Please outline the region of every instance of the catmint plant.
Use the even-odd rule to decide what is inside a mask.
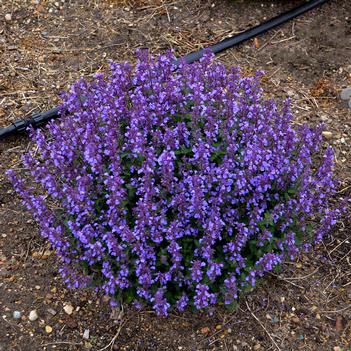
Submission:
[[[259,278],[287,259],[292,259],[321,240],[335,223],[340,211],[330,206],[330,199],[335,191],[333,176],[333,152],[329,147],[320,159],[321,130],[302,126],[293,126],[289,100],[280,109],[274,100],[265,99],[260,84],[261,73],[248,77],[242,76],[238,67],[227,68],[208,53],[198,62],[191,65],[181,61],[176,70],[173,53],[153,57],[144,51],[139,51],[136,65],[111,62],[109,74],[97,74],[91,82],[80,79],[63,98],[61,118],[48,124],[47,130],[31,130],[31,138],[36,147],[23,156],[24,173],[18,174],[13,170],[8,171],[9,178],[38,223],[42,237],[47,238],[60,260],[62,277],[69,287],[92,287],[112,297],[112,303],[133,303],[138,306],[149,303],[159,315],[166,315],[173,308],[182,311],[189,306],[199,310],[211,308],[219,302],[232,307],[240,293],[254,286]]]

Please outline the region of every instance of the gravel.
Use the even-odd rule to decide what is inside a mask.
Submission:
[[[72,305],[68,304],[65,304],[63,308],[66,314],[70,315],[72,314],[74,309]]]
[[[20,319],[21,317],[21,312],[19,311],[14,311],[13,314],[13,318],[16,319]]]
[[[83,339],[88,340],[89,340],[90,334],[90,333],[89,329],[85,329],[83,335]]]
[[[28,319],[31,321],[36,321],[38,318],[39,317],[37,311],[35,310],[31,310],[33,311],[30,311]]]
[[[347,100],[351,99],[351,87],[346,87],[348,88],[343,89],[340,94],[340,98],[343,100]]]

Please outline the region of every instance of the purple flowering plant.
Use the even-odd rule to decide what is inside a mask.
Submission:
[[[335,191],[333,176],[333,153],[330,147],[318,162],[321,137],[320,129],[313,130],[306,126],[293,127],[289,100],[280,109],[275,102],[264,98],[260,85],[260,73],[252,77],[243,77],[237,67],[228,69],[215,61],[209,52],[198,62],[191,65],[182,62],[175,71],[173,53],[152,57],[146,52],[140,50],[135,68],[127,63],[111,63],[109,74],[97,74],[91,83],[82,80],[73,85],[70,93],[63,95],[62,118],[49,124],[46,131],[31,130],[31,138],[37,147],[23,156],[26,174],[18,174],[13,170],[8,171],[9,178],[38,223],[42,235],[49,240],[61,261],[61,273],[68,286],[76,288],[89,286],[111,296],[114,303],[151,304],[158,314],[165,315],[172,307],[181,311],[190,306],[200,310],[222,303],[232,307],[240,293],[254,286],[259,278],[287,259],[291,259],[321,240],[335,223],[340,211],[330,206],[330,199]]]

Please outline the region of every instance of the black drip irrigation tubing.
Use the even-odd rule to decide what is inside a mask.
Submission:
[[[292,19],[301,15],[306,12],[311,10],[316,7],[323,4],[329,0],[311,0],[291,10],[277,16],[241,33],[225,39],[216,44],[192,53],[188,54],[174,62],[177,66],[183,59],[188,63],[192,63],[198,60],[202,57],[205,50],[211,50],[215,55],[225,50],[241,43],[264,33],[278,26],[287,22]],[[0,140],[5,138],[11,135],[24,132],[29,126],[38,127],[43,125],[49,121],[60,116],[60,107],[56,107],[48,111],[33,114],[31,118],[18,120],[13,123],[9,126],[0,130]]]

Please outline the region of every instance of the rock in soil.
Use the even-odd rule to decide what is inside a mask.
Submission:
[[[83,339],[88,340],[89,340],[90,334],[90,333],[89,329],[85,329],[83,335]]]
[[[340,98],[343,100],[349,100],[351,97],[351,87],[346,87],[348,88],[343,89],[340,94]]]
[[[38,314],[36,310],[31,310],[33,311],[30,311],[28,319],[31,321],[36,321],[38,318]]]
[[[21,317],[21,312],[19,311],[14,311],[13,314],[13,318],[16,319],[20,319]]]
[[[72,305],[68,304],[66,306],[65,304],[63,308],[66,314],[70,315],[72,314],[74,309]]]

